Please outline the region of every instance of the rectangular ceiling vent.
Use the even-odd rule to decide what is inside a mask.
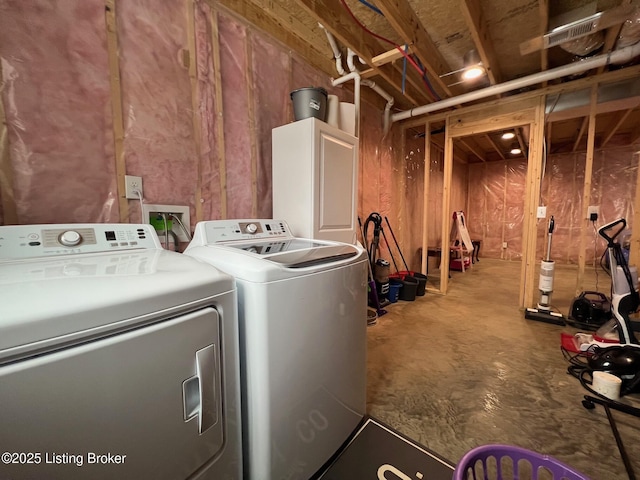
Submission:
[[[553,29],[552,31],[544,36],[545,42],[545,48],[549,48],[590,34],[598,30],[598,21],[602,15],[602,11],[596,14],[578,21],[573,22]]]

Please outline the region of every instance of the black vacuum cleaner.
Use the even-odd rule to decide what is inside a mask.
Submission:
[[[550,257],[553,230],[555,225],[553,216],[551,216],[548,224],[547,245],[546,257],[542,260],[541,265],[539,281],[540,299],[536,308],[525,308],[525,319],[534,320],[564,326],[565,320],[562,314],[557,312],[552,311],[551,303],[551,295],[553,291],[553,287],[555,263]]]

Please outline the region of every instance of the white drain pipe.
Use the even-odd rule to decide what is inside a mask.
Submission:
[[[477,100],[511,91],[565,76],[581,73],[585,71],[614,63],[625,63],[640,55],[640,42],[633,45],[605,54],[597,56],[574,63],[506,82],[479,90],[418,107],[391,115],[391,122],[399,121]]]
[[[361,80],[361,84],[371,88],[372,89],[381,96],[387,100],[387,103],[385,107],[383,119],[383,137],[388,133],[391,123],[391,109],[394,104],[394,98],[373,81],[367,79]]]
[[[336,79],[332,79],[332,85],[337,86],[352,80],[354,81],[354,94],[355,116],[355,136],[359,139],[360,97],[360,93],[361,79],[360,74],[356,71],[355,71]]]
[[[341,76],[347,74],[343,67],[342,60],[342,55],[340,50],[333,36],[322,24],[318,23],[319,27],[325,31],[328,40],[332,49],[336,63],[336,69]]]

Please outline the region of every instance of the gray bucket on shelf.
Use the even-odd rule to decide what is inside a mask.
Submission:
[[[290,94],[294,110],[294,117],[296,121],[312,117],[318,118],[319,120],[326,121],[328,91],[322,88],[306,87],[292,91]]]

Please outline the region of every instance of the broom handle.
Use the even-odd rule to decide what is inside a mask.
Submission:
[[[385,215],[385,220],[389,228],[391,234],[402,259],[404,264],[407,271],[409,271],[409,269],[405,259],[402,253],[396,238],[389,222],[387,217]]]

